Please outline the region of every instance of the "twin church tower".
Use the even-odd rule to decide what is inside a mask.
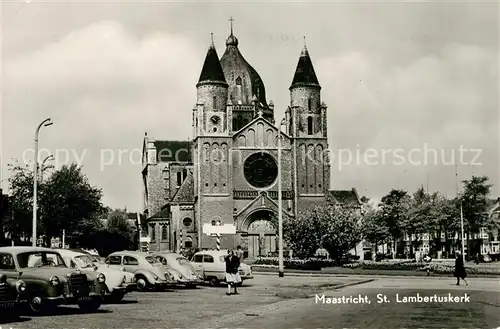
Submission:
[[[277,243],[274,230],[269,220],[278,214],[278,145],[281,151],[281,183],[283,212],[285,216],[296,216],[299,211],[327,202],[339,202],[359,206],[359,199],[355,190],[329,190],[330,180],[330,167],[326,158],[328,146],[327,133],[327,107],[321,100],[321,88],[306,46],[302,49],[290,88],[290,105],[285,112],[285,118],[280,121],[275,121],[273,101],[267,101],[264,83],[255,69],[245,60],[239,49],[239,43],[231,28],[231,33],[227,39],[225,52],[220,60],[212,40],[197,85],[197,100],[192,112],[192,125],[193,137],[192,141],[158,141],[145,136],[143,146],[144,213],[148,224],[152,250],[173,250],[216,247],[215,237],[206,234],[211,225],[224,225],[233,227],[236,233],[221,234],[221,248],[232,248],[240,244],[249,257],[270,255],[277,251]]]

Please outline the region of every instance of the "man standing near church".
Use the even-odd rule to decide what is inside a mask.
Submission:
[[[236,250],[235,252],[235,256],[239,258],[239,261],[240,263],[243,262],[244,254],[242,249],[240,245],[238,245]]]

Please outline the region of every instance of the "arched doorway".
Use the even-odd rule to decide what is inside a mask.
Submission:
[[[271,210],[259,210],[250,214],[244,222],[248,224],[246,232],[248,240],[248,258],[271,256],[277,252],[276,231],[272,225],[271,221],[275,215]]]

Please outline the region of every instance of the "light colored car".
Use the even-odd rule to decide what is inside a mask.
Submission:
[[[21,277],[26,284],[26,298],[32,311],[37,313],[49,310],[53,307],[64,304],[68,305],[77,304],[84,312],[93,312],[99,309],[103,301],[103,297],[106,292],[106,278],[104,274],[93,270],[75,270],[67,267],[60,253],[52,249],[37,247],[0,247],[0,255],[9,261],[4,263],[9,265],[2,270],[9,280]]]
[[[225,256],[227,256],[227,250],[208,250],[204,251],[199,251],[192,256],[191,262],[195,270],[204,272],[204,280],[209,282],[213,286],[217,286],[226,281],[226,271]],[[251,279],[253,278],[251,266],[241,263],[238,271],[243,282],[245,280]]]
[[[163,266],[157,259],[148,253],[133,251],[119,251],[111,254],[106,258],[105,262],[109,267],[114,268],[123,269],[128,272],[134,274],[137,284],[137,290],[144,291],[152,289],[159,290],[165,290],[171,281],[167,279]]]
[[[124,268],[114,268],[106,264],[99,264],[92,255],[87,254],[64,249],[57,250],[63,258],[67,266],[74,269],[89,270],[97,271],[103,273],[106,277],[107,296],[110,301],[115,302],[119,302],[124,298],[125,294],[134,290],[137,286],[134,274],[125,271]]]
[[[203,282],[203,273],[197,274],[193,266],[188,259],[181,255],[173,252],[155,252],[151,254],[157,259],[157,260],[163,264],[166,273],[169,278],[177,284],[182,285],[191,288],[196,288],[197,285]]]

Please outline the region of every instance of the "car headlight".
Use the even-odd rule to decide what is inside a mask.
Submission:
[[[100,273],[97,277],[97,281],[100,283],[105,283],[106,279],[104,275],[105,274]]]
[[[25,282],[21,280],[20,280],[18,281],[17,281],[16,285],[16,289],[18,292],[19,293],[24,293],[26,290],[27,286]]]
[[[180,272],[179,275],[179,279],[184,279],[184,277]]]
[[[132,279],[133,282],[137,282],[137,278],[134,276]]]
[[[59,285],[60,281],[58,277],[56,276],[54,276],[50,278],[49,281],[51,282],[52,286],[56,286]]]
[[[160,278],[155,274],[153,278],[155,279],[153,280],[157,280]]]

